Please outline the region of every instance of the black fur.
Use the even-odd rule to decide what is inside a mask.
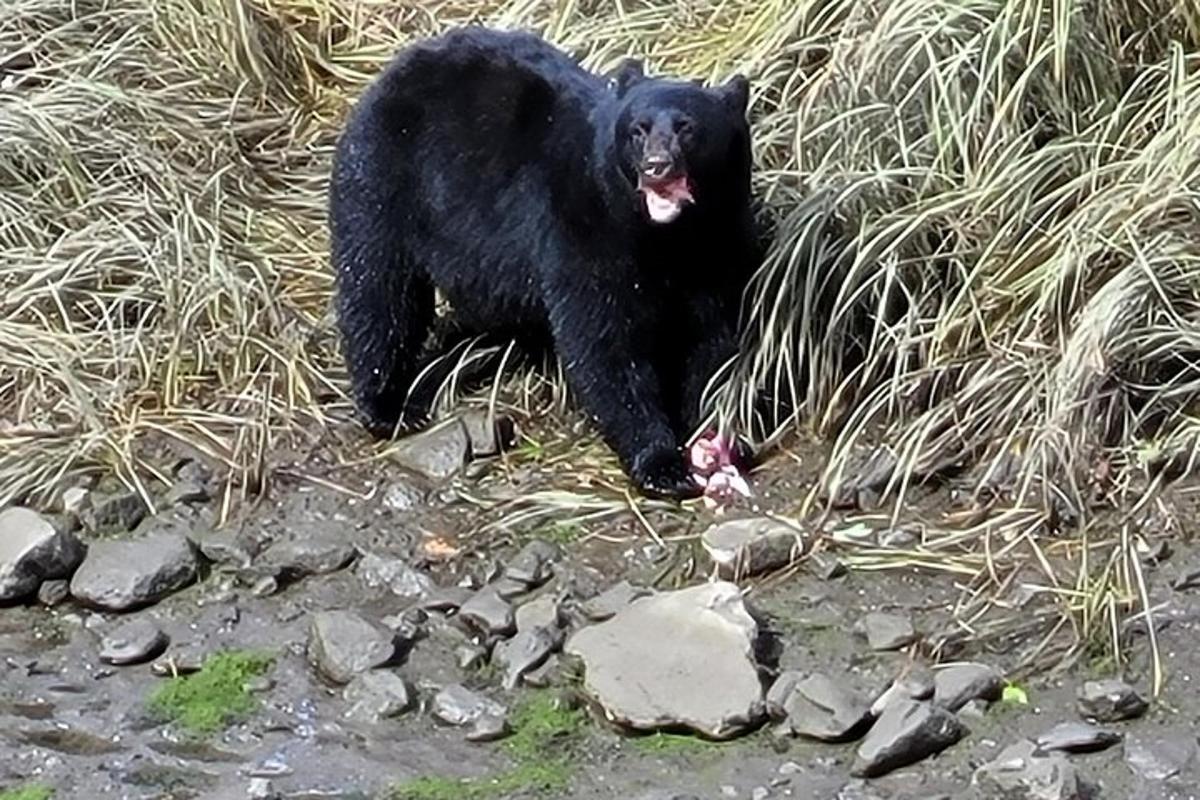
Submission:
[[[356,403],[366,426],[380,436],[427,422],[427,400],[407,398],[433,318],[435,285],[448,297],[460,330],[550,341],[564,364],[571,387],[639,488],[647,494],[680,497],[697,495],[679,446],[699,422],[699,395],[717,367],[734,353],[738,300],[757,257],[751,210],[747,83],[740,75],[719,88],[645,77],[640,62],[628,60],[610,77],[592,75],[561,51],[532,35],[470,27],[407,48],[370,85],[350,115],[336,152],[330,198],[332,254],[338,280],[337,309]],[[636,186],[653,143],[688,172],[695,200],[672,222],[651,222]]]

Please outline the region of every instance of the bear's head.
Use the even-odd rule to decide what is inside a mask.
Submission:
[[[626,59],[613,74],[613,84],[619,104],[613,132],[620,171],[634,188],[642,211],[652,223],[665,224],[675,221],[688,205],[706,203],[706,193],[724,191],[740,183],[730,171],[747,171],[748,126],[746,120],[749,86],[745,77],[737,74],[720,86],[709,89],[698,83],[648,78],[640,60]]]

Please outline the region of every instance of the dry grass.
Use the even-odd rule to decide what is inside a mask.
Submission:
[[[348,410],[330,315],[323,199],[332,143],[348,101],[401,43],[473,19],[537,29],[604,69],[628,52],[642,54],[657,69],[714,79],[740,69],[753,77],[758,186],[779,223],[775,245],[752,290],[745,354],[714,399],[723,419],[770,440],[799,425],[837,441],[827,481],[836,487],[864,444],[882,430],[897,459],[888,490],[898,501],[914,483],[980,462],[1014,476],[1007,530],[1035,563],[1044,563],[1040,534],[1067,516],[1083,521],[1097,487],[1115,504],[1135,472],[1164,464],[1185,472],[1200,451],[1200,372],[1200,76],[1196,71],[1200,15],[1193,0],[765,0],[758,2],[460,0],[438,3],[354,0],[10,0],[0,21],[0,501],[44,501],[80,470],[110,469],[142,490],[156,475],[141,456],[147,442],[174,438],[201,449],[256,485],[273,445],[296,437],[312,439]],[[1119,556],[1098,591],[1091,565],[1048,580],[1127,610],[1139,599],[1127,536],[1104,551]],[[984,554],[978,530],[925,550],[960,568],[950,551]],[[1004,581],[991,552],[978,575]],[[1095,620],[1090,601],[1073,619]],[[773,401],[764,409],[753,402],[766,389]]]

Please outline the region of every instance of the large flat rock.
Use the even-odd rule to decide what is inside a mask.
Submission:
[[[642,598],[622,608],[608,621],[580,630],[566,643],[566,653],[581,658],[585,667],[585,691],[603,708],[610,719],[634,729],[647,730],[684,727],[715,739],[730,738],[760,720],[766,708],[753,654],[758,627],[747,611],[737,586],[727,582],[716,582]]]

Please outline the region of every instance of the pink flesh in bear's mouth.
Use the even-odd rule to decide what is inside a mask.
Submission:
[[[678,216],[685,205],[694,202],[690,187],[686,176],[680,176],[663,180],[653,181],[643,176],[639,182],[639,190],[643,193],[648,214],[656,222],[670,222]]]

